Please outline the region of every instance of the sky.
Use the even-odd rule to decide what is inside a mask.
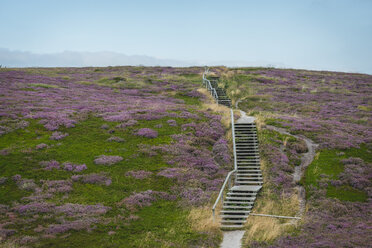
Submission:
[[[126,1],[104,0],[100,1],[68,0],[0,0],[0,48],[7,49],[9,59],[9,52],[29,52],[33,54],[58,54],[66,51],[95,53],[104,52],[112,52],[127,55],[143,55],[160,59],[183,61],[196,64],[259,65],[274,65],[280,67],[372,73],[372,0],[231,0],[227,1],[191,0],[184,1],[168,0],[145,1],[147,0]],[[0,52],[0,64],[6,61]]]

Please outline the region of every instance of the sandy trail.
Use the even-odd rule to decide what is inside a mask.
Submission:
[[[304,140],[308,149],[308,152],[304,153],[303,154],[301,158],[301,164],[298,166],[296,166],[293,175],[293,182],[297,184],[301,179],[307,166],[310,165],[314,158],[316,154],[316,149],[319,145],[315,143],[310,139],[309,139],[302,135],[294,135],[288,132],[285,129],[273,126],[267,125],[266,128],[270,130],[271,130],[300,139]],[[305,210],[306,200],[304,187],[300,185],[297,185],[296,188],[298,193],[299,199],[300,208],[298,213],[297,214],[298,217],[302,217],[303,214]]]
[[[241,247],[241,241],[245,231],[241,230],[236,230],[238,231],[225,231],[223,234],[223,241],[221,245],[221,248],[230,248]]]

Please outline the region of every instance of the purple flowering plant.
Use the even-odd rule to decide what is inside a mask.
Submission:
[[[228,165],[230,151],[222,139],[226,132],[219,117],[211,111],[199,110],[198,101],[204,97],[194,90],[196,84],[183,75],[188,74],[198,75],[202,68],[122,67],[102,68],[0,69],[0,132],[0,161],[2,168],[1,187],[10,188],[13,193],[1,198],[0,209],[4,223],[10,223],[9,227],[0,225],[0,234],[2,241],[13,240],[38,245],[41,240],[53,243],[61,236],[68,247],[82,243],[71,233],[85,233],[87,245],[92,245],[101,227],[110,229],[111,233],[123,233],[126,237],[137,222],[147,221],[141,214],[138,218],[129,212],[144,209],[150,212],[157,212],[148,228],[154,228],[159,225],[169,225],[171,221],[161,217],[165,208],[158,208],[159,204],[167,206],[174,210],[175,219],[186,219],[185,208],[206,205],[222,184]],[[189,227],[185,228],[182,222],[182,229],[177,228],[177,234],[198,233]],[[211,239],[201,238],[196,242],[204,247]],[[113,246],[124,241],[120,238],[113,240]],[[162,230],[158,236],[165,240],[166,233]],[[38,83],[52,87],[29,86]],[[172,236],[170,242],[176,243],[178,238]],[[183,126],[194,122],[194,128]],[[216,234],[207,234],[217,241]],[[39,144],[43,144],[39,150],[34,148]],[[16,231],[10,225],[18,226]],[[131,240],[127,244],[135,246]],[[186,241],[185,246],[191,245]]]

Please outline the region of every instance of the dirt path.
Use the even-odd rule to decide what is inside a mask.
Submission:
[[[266,128],[270,130],[271,130],[300,139],[304,140],[308,149],[308,152],[304,153],[301,158],[301,163],[300,165],[295,167],[295,170],[293,174],[293,181],[294,183],[298,183],[301,179],[307,166],[310,165],[314,158],[316,154],[316,148],[319,146],[310,139],[306,138],[305,136],[299,135],[294,135],[288,132],[285,129],[273,126],[267,125]],[[296,187],[298,194],[300,207],[299,211],[296,216],[301,217],[303,214],[305,210],[306,200],[304,187],[300,185],[297,185]]]
[[[225,231],[223,234],[223,241],[220,247],[223,248],[235,248],[241,247],[241,241],[245,231],[241,230],[236,230],[238,231]]]

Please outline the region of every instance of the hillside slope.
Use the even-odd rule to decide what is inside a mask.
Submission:
[[[314,160],[308,167],[303,178],[300,182],[306,190],[306,211],[300,223],[289,221],[257,217],[251,218],[248,222],[245,243],[248,247],[367,247],[372,243],[371,220],[372,174],[372,128],[372,76],[368,75],[331,72],[258,68],[240,68],[234,69],[214,68],[214,72],[222,76],[222,84],[236,103],[239,99],[239,108],[258,118],[261,153],[263,159],[264,183],[263,190],[255,211],[281,215],[297,215],[299,210],[298,195],[293,178],[295,167],[300,164],[302,155],[307,151],[303,140],[279,133],[267,128],[266,124],[283,128],[292,134],[303,135],[319,145]]]
[[[230,152],[225,137],[225,128],[221,123],[219,114],[202,108],[201,101],[206,98],[195,90],[200,86],[201,68],[121,67],[101,68],[0,69],[0,244],[4,246],[57,247],[216,247],[222,237],[218,228],[198,226],[198,221],[208,221],[211,217],[206,206],[223,181],[227,166],[231,166]]]
[[[79,247],[83,245],[90,247],[218,247],[221,240],[221,233],[216,222],[212,223],[210,207],[232,163],[228,142],[229,132],[223,124],[222,115],[215,106],[204,104],[211,100],[197,91],[200,86],[202,68],[132,67],[108,67],[100,68],[0,69],[0,245],[7,247]],[[318,145],[314,161],[308,166],[300,183],[306,191],[306,205],[301,221],[283,220],[251,216],[247,222],[244,247],[367,247],[371,243],[372,149],[371,138],[372,96],[372,76],[360,74],[257,68],[236,68],[215,67],[210,70],[221,77],[221,83],[234,103],[239,100],[239,108],[256,117],[264,178],[264,185],[254,209],[258,213],[294,216],[301,213],[301,197],[294,179],[295,171],[307,149],[301,134]],[[297,137],[279,133],[268,125],[282,128]]]

